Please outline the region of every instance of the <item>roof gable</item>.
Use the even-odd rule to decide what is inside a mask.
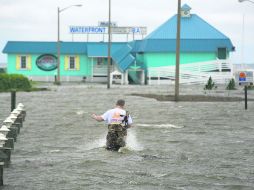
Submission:
[[[204,20],[197,15],[192,13],[190,17],[181,17],[181,39],[228,39],[228,37],[226,36],[218,30],[209,24]],[[174,15],[157,29],[145,38],[146,40],[155,39],[176,39],[177,27],[177,15]]]

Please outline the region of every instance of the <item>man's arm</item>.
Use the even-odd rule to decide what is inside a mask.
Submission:
[[[103,117],[95,114],[91,114],[93,115],[91,117],[97,121],[100,121],[98,122],[103,121],[105,120],[102,118]]]

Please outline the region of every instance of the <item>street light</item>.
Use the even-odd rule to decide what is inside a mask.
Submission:
[[[242,34],[242,66],[241,66],[243,69],[243,64],[244,60],[243,62],[244,54],[244,18],[245,20],[244,16],[245,17],[243,13],[243,19]],[[237,0],[241,3],[247,1],[254,4],[254,1],[250,0]]]
[[[237,0],[241,3],[245,1],[248,1],[254,4],[254,1],[250,0]]]
[[[111,60],[111,0],[109,0],[109,15],[108,20],[109,18],[108,25],[108,61],[107,76],[107,88],[110,89],[110,76]]]
[[[57,83],[55,84],[60,84],[60,13],[66,10],[67,9],[75,6],[76,7],[80,7],[83,5],[79,4],[77,5],[71,5],[61,9],[58,7],[57,11],[58,19],[58,26],[57,30],[58,28],[57,41],[57,81],[56,81]]]

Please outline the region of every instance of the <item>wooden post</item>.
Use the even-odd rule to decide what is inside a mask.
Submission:
[[[245,90],[245,109],[246,111],[248,106],[247,103],[247,86],[246,84],[244,90],[245,88],[244,92]]]
[[[13,111],[16,107],[16,90],[12,90],[11,93],[11,111]]]

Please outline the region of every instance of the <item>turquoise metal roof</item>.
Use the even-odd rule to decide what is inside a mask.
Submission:
[[[130,44],[126,44],[123,46],[117,51],[112,55],[112,59],[113,59],[116,64],[117,62],[118,67],[122,72],[126,70],[131,65],[135,59],[131,54],[132,49],[133,49]]]
[[[181,51],[192,52],[206,52],[217,51],[217,47],[225,47],[229,51],[233,51],[234,49],[233,45],[229,38],[212,26],[198,16],[194,14],[189,17],[181,17]],[[177,16],[175,15],[163,24],[157,29],[145,38],[139,48],[139,52],[160,52],[175,51],[176,47],[177,20]]]
[[[209,24],[201,18],[195,14],[191,14],[191,16],[189,17],[182,17],[181,20],[181,39],[198,39],[198,40],[202,39],[206,40],[207,39],[227,39],[229,38]],[[153,32],[145,38],[145,40],[156,39],[176,39],[177,27],[177,15],[175,15],[163,24]]]
[[[8,54],[15,53],[23,53],[38,54],[49,53],[56,54],[57,52],[57,43],[55,42],[38,42],[20,41],[8,41],[6,45],[4,49],[3,48],[3,53],[10,53]],[[81,54],[86,53],[86,43],[80,42],[61,42],[61,53],[64,54]]]
[[[90,57],[107,57],[108,55],[108,43],[101,42],[95,43],[89,43],[88,41],[87,46],[87,56]],[[126,43],[125,43],[116,42],[111,44],[111,56],[120,49],[124,47],[125,47]]]
[[[144,41],[141,40],[134,40],[136,41],[129,42],[128,45],[132,48],[131,52],[134,53],[139,52],[140,47],[142,46],[142,42]]]
[[[118,50],[119,51],[114,52],[112,56],[113,60],[117,63],[120,63],[121,61],[122,60],[130,53],[132,49],[131,46],[130,46],[127,44],[126,44],[122,47]]]
[[[126,68],[127,70],[129,66],[135,61],[135,57],[134,57],[130,54],[129,54],[119,63],[118,64],[119,68],[122,72],[126,70]]]

